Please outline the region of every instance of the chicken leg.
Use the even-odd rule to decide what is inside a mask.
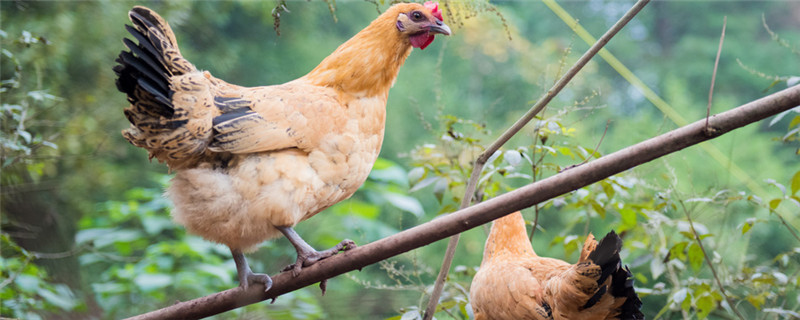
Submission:
[[[231,249],[232,256],[236,265],[239,282],[241,287],[245,290],[247,290],[250,284],[257,283],[261,283],[265,285],[265,293],[272,287],[272,279],[266,274],[257,274],[252,272],[243,253],[238,250]]]
[[[332,256],[340,251],[344,251],[355,248],[356,244],[351,240],[347,239],[343,240],[335,246],[329,249],[322,251],[317,251],[301,238],[293,228],[289,227],[276,227],[293,245],[297,251],[297,259],[295,263],[286,267],[283,271],[292,270],[293,277],[298,275],[303,266],[309,266],[319,261]],[[325,292],[327,279],[320,282],[320,287],[323,293]]]

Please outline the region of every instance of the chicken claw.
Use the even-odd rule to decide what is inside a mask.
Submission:
[[[241,251],[231,249],[232,256],[236,265],[239,282],[243,290],[247,290],[250,284],[259,283],[265,285],[265,292],[269,291],[272,286],[272,279],[266,274],[261,274],[253,273],[248,264],[244,255]]]
[[[282,232],[287,239],[294,245],[297,251],[297,259],[295,263],[284,268],[283,271],[292,271],[292,275],[296,277],[300,272],[303,266],[304,267],[310,266],[319,261],[332,256],[336,254],[340,251],[344,251],[352,249],[356,247],[355,241],[345,239],[335,246],[329,249],[322,251],[317,251],[302,239],[292,227],[278,227],[277,229]]]

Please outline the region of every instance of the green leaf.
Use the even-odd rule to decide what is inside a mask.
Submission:
[[[601,185],[604,192],[607,196],[609,200],[610,199],[614,197],[615,193],[615,191],[613,187],[610,182],[605,181],[601,181]]]
[[[619,211],[621,216],[621,225],[618,229],[619,233],[620,232],[634,228],[637,224],[637,216],[636,212],[632,209],[628,208],[624,208]]]
[[[688,256],[689,262],[692,268],[695,272],[699,271],[702,266],[704,258],[703,252],[701,247],[696,243],[692,243],[688,249]]]
[[[441,202],[442,204],[444,195],[447,190],[449,185],[448,181],[444,178],[440,178],[435,184],[433,188],[433,192],[440,204]]]
[[[49,303],[58,307],[64,310],[72,310],[76,306],[78,302],[72,295],[72,293],[66,285],[57,285],[55,292],[41,288],[37,293],[42,297]]]
[[[402,167],[395,163],[389,160],[378,158],[369,175],[369,179],[391,183],[403,186],[405,186],[408,181],[408,175]]]
[[[688,288],[681,288],[681,289],[675,292],[672,297],[672,302],[680,306],[683,310],[688,311],[691,305],[691,300],[689,295]]]
[[[669,251],[669,255],[671,259],[677,259],[682,261],[686,260],[685,248],[687,247],[688,243],[687,241],[683,241],[678,243],[677,243],[671,247]]]
[[[767,291],[764,291],[759,294],[755,295],[747,295],[745,299],[749,302],[757,309],[761,309],[761,308],[764,304],[766,301],[767,295],[771,292]]]
[[[702,240],[708,237],[710,237],[714,235],[710,233],[706,233],[706,234],[699,235],[698,238],[700,240]]]
[[[650,266],[650,270],[652,275],[652,279],[656,279],[662,274],[666,271],[666,264],[660,259],[655,258],[651,259]]]
[[[569,147],[561,146],[556,148],[560,153],[566,156],[568,156],[572,159],[576,158],[575,157],[575,155]]]
[[[512,166],[516,166],[520,164],[522,160],[522,156],[519,151],[515,150],[509,150],[504,153],[504,160],[509,164]]]
[[[748,232],[752,227],[753,226],[753,222],[751,221],[746,221],[742,226],[742,234],[744,234]]]
[[[412,185],[412,187],[407,191],[410,193],[417,191],[426,187],[440,180],[447,180],[444,178],[435,176],[433,177],[429,177],[422,180],[417,183]]]
[[[40,286],[40,279],[35,276],[24,274],[20,274],[13,280],[19,289],[26,292],[35,292],[39,290]]]
[[[782,194],[786,195],[786,191],[787,191],[785,186],[779,183],[773,179],[766,179],[765,182],[769,184],[773,185],[779,189],[782,193]]]
[[[162,288],[166,287],[172,283],[172,277],[168,275],[164,274],[156,273],[142,273],[135,277],[134,282],[141,290],[146,291],[151,291]]]
[[[343,216],[347,216],[354,215],[362,217],[369,219],[375,219],[379,215],[380,211],[380,207],[372,204],[357,200],[353,199],[349,199],[349,200],[341,202],[335,205],[331,210],[338,215]]]
[[[699,297],[695,303],[697,309],[698,319],[705,319],[714,308],[715,302],[711,295],[706,294]]]
[[[604,219],[605,217],[606,211],[598,202],[593,199],[589,202],[593,209]]]
[[[415,198],[405,195],[389,192],[383,194],[383,197],[392,205],[402,210],[413,214],[418,217],[424,216],[424,210],[420,202]]]
[[[413,186],[418,182],[424,177],[426,171],[424,167],[416,167],[414,168],[408,172],[408,182],[410,186]]]
[[[793,195],[799,191],[800,191],[800,171],[797,171],[792,178],[790,183],[791,195]]]
[[[774,210],[779,206],[783,199],[778,198],[770,200],[768,204],[770,209],[773,210]]]

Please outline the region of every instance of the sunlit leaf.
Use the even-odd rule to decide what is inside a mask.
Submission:
[[[710,295],[706,294],[699,297],[695,303],[697,309],[698,319],[705,319],[714,308],[715,306],[715,299]]]
[[[637,216],[636,212],[632,209],[628,208],[624,208],[619,210],[621,217],[621,225],[618,229],[619,233],[620,232],[634,228],[636,225],[637,220]]]
[[[779,206],[783,199],[777,198],[775,199],[770,200],[768,204],[770,209],[774,210]]]
[[[687,255],[689,260],[690,265],[695,272],[699,271],[702,266],[704,260],[704,256],[701,247],[695,242],[689,246]]]
[[[767,296],[770,292],[761,292],[761,293],[753,295],[748,295],[744,298],[757,309],[761,309],[761,308],[764,304],[766,301]]]
[[[597,201],[593,200],[592,200],[589,202],[593,209],[604,219],[605,217],[606,211],[604,207],[600,205]]]
[[[680,306],[686,311],[688,311],[690,306],[691,301],[689,295],[688,288],[681,288],[673,294],[671,298],[672,302]],[[687,300],[689,303],[688,307],[687,305]]]
[[[331,210],[338,215],[343,216],[347,216],[354,215],[363,217],[369,219],[375,219],[379,215],[380,211],[380,207],[376,205],[353,199],[350,199],[339,203],[334,206]]]
[[[687,240],[677,243],[671,247],[669,251],[669,255],[671,259],[686,260],[686,257],[685,250],[688,244]]]
[[[790,183],[791,195],[793,195],[800,191],[800,171],[797,171],[792,178]]]
[[[748,221],[747,221],[742,225],[741,232],[743,234],[747,233],[752,227],[754,223],[754,221],[749,221],[749,218]]]

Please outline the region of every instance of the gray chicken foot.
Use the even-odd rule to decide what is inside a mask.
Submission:
[[[302,268],[312,265],[319,261],[332,256],[336,254],[340,251],[344,251],[355,248],[356,244],[352,240],[346,239],[335,246],[329,249],[321,251],[317,251],[300,237],[293,228],[289,227],[276,227],[294,246],[297,252],[297,259],[295,263],[284,268],[283,271],[292,271],[292,275],[296,277],[300,272]],[[320,287],[324,295],[325,294],[327,279],[320,282]]]
[[[262,283],[265,287],[265,293],[272,287],[272,279],[266,274],[261,274],[253,273],[250,268],[243,253],[238,250],[231,249],[232,256],[236,265],[238,277],[240,285],[244,290],[248,289],[249,285],[256,283]]]

